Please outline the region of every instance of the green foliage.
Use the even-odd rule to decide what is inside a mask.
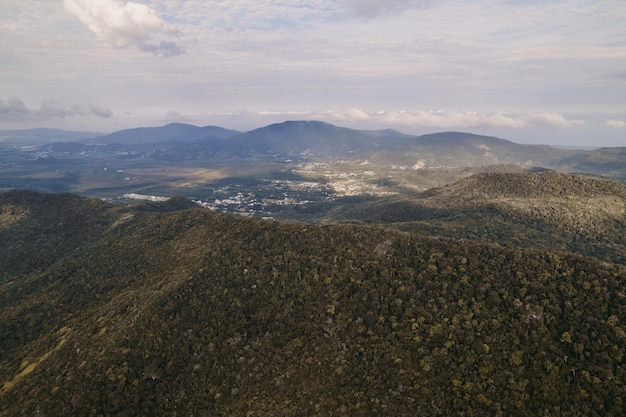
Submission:
[[[309,226],[239,218],[196,209],[169,212],[178,202],[163,208],[112,208],[98,201],[71,198],[55,211],[57,223],[78,225],[66,232],[69,240],[84,234],[95,219],[107,219],[76,248],[62,246],[48,257],[48,263],[3,270],[8,278],[0,289],[0,416],[53,415],[113,416],[226,415],[274,416],[279,415],[413,416],[418,415],[622,415],[626,393],[626,324],[626,268],[575,254],[499,246],[466,240],[423,236],[384,228],[350,225]],[[8,227],[30,231],[32,213]],[[29,214],[37,207],[24,203]],[[24,246],[24,257],[33,246]]]
[[[390,199],[380,199],[359,204],[347,204],[340,206],[329,214],[337,221],[360,221],[392,225],[402,230],[449,237],[479,240],[506,245],[541,248],[548,250],[559,249],[597,257],[611,262],[626,263],[626,187],[621,183],[580,175],[569,175],[548,171],[542,172],[506,173],[491,172],[472,176],[445,187],[429,190],[414,197],[403,196]]]
[[[0,247],[2,251],[0,258],[0,284],[13,276],[49,266],[60,259],[72,253],[75,249],[101,235],[111,225],[115,218],[114,209],[102,201],[94,199],[86,199],[70,194],[47,194],[15,190],[0,194]]]

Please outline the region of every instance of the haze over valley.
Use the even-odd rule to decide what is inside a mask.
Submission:
[[[447,132],[418,136],[409,135],[393,130],[356,130],[317,121],[289,121],[242,132],[211,126],[201,127],[178,123],[157,127],[128,129],[106,135],[50,130],[3,131],[0,147],[3,153],[1,188],[21,188],[52,192],[71,192],[100,198],[119,199],[129,195],[161,197],[183,196],[232,211],[254,206],[256,210],[242,210],[264,216],[262,207],[283,205],[305,204],[349,196],[380,196],[418,192],[452,183],[461,178],[489,170],[521,171],[536,168],[555,169],[564,172],[579,172],[620,180],[625,180],[624,148],[606,148],[587,150],[558,148],[545,145],[523,145],[502,139],[458,132]],[[59,141],[64,134],[67,140]]]

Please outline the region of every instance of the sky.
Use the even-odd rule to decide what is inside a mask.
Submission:
[[[524,143],[584,146],[626,146],[626,0],[113,0],[0,0],[0,130],[44,127],[105,132],[140,126],[158,126],[173,122],[220,126],[243,131],[287,120],[318,120],[355,129],[392,128],[412,135],[454,130],[489,135]]]

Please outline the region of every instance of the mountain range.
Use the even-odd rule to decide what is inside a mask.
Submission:
[[[160,144],[160,155],[166,159],[169,152],[173,154],[172,158],[197,158],[199,148],[208,156],[217,150],[239,157],[282,155],[306,160],[332,158],[369,158],[370,162],[393,163],[403,165],[426,167],[452,167],[481,166],[497,164],[514,164],[524,166],[538,166],[584,172],[605,173],[622,178],[624,174],[623,160],[626,148],[611,148],[592,150],[577,150],[557,148],[545,145],[523,145],[497,138],[457,132],[446,132],[416,136],[404,134],[393,130],[364,131],[340,127],[317,121],[289,121],[263,127],[247,132],[239,132],[215,126],[199,127],[181,123],[174,123],[159,127],[145,127],[122,130],[106,135],[84,138],[87,133],[54,130],[0,131],[0,135],[12,143],[18,140],[25,144],[36,145],[42,141],[50,142],[53,137],[59,142],[75,141],[98,146],[99,150],[113,149],[144,154],[153,151]],[[84,152],[86,148],[77,146],[75,152]],[[47,132],[38,135],[33,132]],[[66,146],[66,152],[72,153]]]

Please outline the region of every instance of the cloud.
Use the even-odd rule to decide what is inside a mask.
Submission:
[[[174,42],[170,41],[162,41],[157,44],[153,43],[140,43],[138,46],[140,49],[146,52],[151,52],[157,55],[161,55],[165,57],[169,57],[178,56],[184,54],[184,50],[181,46]]]
[[[90,103],[88,106],[89,112],[94,115],[100,117],[105,118],[109,118],[113,116],[113,112],[110,109],[106,108]]]
[[[119,0],[64,0],[63,4],[66,10],[80,20],[84,25],[101,39],[118,48],[123,48],[134,45],[143,51],[164,56],[177,56],[184,54],[184,49],[171,39],[178,37],[182,34],[170,27],[156,12],[147,5],[129,1],[125,3]]]
[[[20,119],[26,117],[31,111],[27,108],[22,100],[14,97],[10,97],[6,99],[0,98],[0,119],[7,120],[11,120]]]
[[[530,125],[535,126],[554,127],[558,128],[569,127],[577,125],[583,125],[586,123],[581,120],[568,120],[563,116],[559,114],[555,113],[531,113],[522,116],[525,121]]]
[[[430,6],[430,1],[426,0],[342,0],[343,5],[348,8],[358,16],[369,18],[380,16],[400,13],[413,8],[425,8]]]
[[[358,120],[365,121],[371,118],[370,117],[367,113],[362,110],[355,108],[352,109],[346,112],[346,116],[350,119],[354,121],[360,121]]]
[[[74,105],[69,108],[58,101],[53,99],[44,99],[38,107],[27,107],[20,98],[12,97],[7,98],[0,98],[0,120],[41,120],[62,119],[79,116],[82,117],[95,116],[103,118],[109,118],[113,116],[113,112],[110,109],[93,104],[81,105]]]
[[[396,124],[414,127],[424,127],[442,129],[456,129],[479,128],[491,127],[506,128],[520,128],[524,126],[524,122],[520,119],[497,113],[493,114],[489,113],[467,112],[456,111],[446,112],[416,111],[418,112],[390,112],[380,113],[376,116],[380,118],[386,123],[392,126]]]
[[[195,114],[197,115],[191,114],[181,114],[175,110],[170,110],[161,115],[160,120],[169,123],[173,122],[186,123],[196,123],[197,119],[201,119],[203,115]]]
[[[36,114],[39,118],[48,119],[52,119],[56,118],[61,119],[73,115],[73,112],[67,109],[64,105],[57,101],[52,99],[46,99],[42,101],[39,109],[33,110],[32,114]]]
[[[412,128],[459,129],[494,128],[518,129],[537,126],[557,128],[563,128],[586,124],[581,120],[570,120],[557,113],[532,113],[514,114],[494,113],[451,111],[446,112],[442,111],[381,111],[372,113],[357,109],[352,109],[345,112],[329,112],[318,115],[322,118],[343,122],[359,123],[364,122],[376,123],[388,126],[402,126]]]
[[[606,126],[613,128],[622,128],[626,127],[626,122],[621,120],[614,120],[610,119],[612,120],[608,120],[605,122]]]

